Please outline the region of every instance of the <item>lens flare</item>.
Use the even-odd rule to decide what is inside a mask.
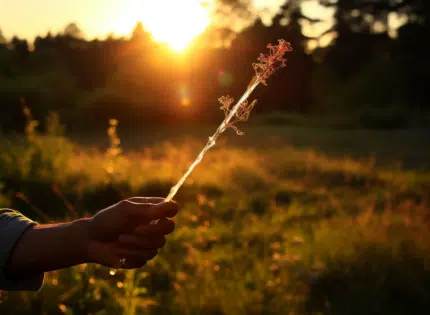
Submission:
[[[186,98],[182,98],[180,104],[182,105],[180,106],[187,107],[191,105],[191,101],[190,99],[185,97]]]
[[[218,71],[218,79],[220,86],[225,87],[229,87],[231,86],[233,82],[233,78],[232,74],[226,71],[222,70]]]
[[[187,107],[191,105],[191,101],[190,94],[188,87],[186,84],[182,84],[179,89],[179,93],[180,105],[184,107]]]

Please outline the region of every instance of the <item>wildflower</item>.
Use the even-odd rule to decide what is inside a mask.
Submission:
[[[244,135],[244,132],[239,129],[235,124],[249,120],[250,113],[253,108],[257,102],[255,99],[251,104],[248,104],[248,99],[239,105],[233,119],[232,118],[228,124],[226,124],[226,128],[231,128],[235,130],[238,135]],[[227,120],[230,113],[230,107],[234,100],[229,96],[224,96],[219,98],[219,102],[224,105],[221,108],[224,112]]]
[[[271,51],[267,55],[261,54],[258,60],[261,62],[257,63],[253,63],[253,67],[256,73],[257,79],[266,85],[266,80],[279,68],[286,66],[286,59],[284,58],[284,54],[292,50],[291,44],[282,39],[278,41],[278,46],[270,44],[266,47]]]
[[[183,281],[187,279],[188,278],[186,273],[182,272],[177,272],[176,275],[177,280],[179,281]]]
[[[59,304],[58,306],[61,311],[61,312],[66,313],[67,311],[67,307],[63,304]]]
[[[118,120],[116,119],[110,119],[109,122],[110,125],[113,126],[117,126],[118,124]]]
[[[267,85],[267,79],[279,68],[286,66],[286,60],[284,57],[285,53],[292,50],[290,43],[287,42],[282,39],[278,41],[278,45],[268,44],[269,52],[267,55],[261,54],[258,59],[259,63],[254,63],[253,67],[255,71],[255,76],[254,76],[245,92],[233,107],[234,100],[229,95],[219,98],[221,108],[225,114],[225,119],[219,126],[213,136],[209,137],[208,142],[185,173],[171,189],[165,201],[171,201],[180,188],[196,166],[200,163],[208,150],[213,147],[220,136],[226,129],[231,128],[235,130],[240,135],[244,134],[234,124],[238,122],[246,121],[249,117],[251,111],[257,102],[255,100],[249,104],[247,100],[260,83]],[[151,223],[158,223],[156,221]]]
[[[222,96],[217,100],[223,105],[219,108],[224,111],[226,118],[230,110],[232,103],[233,105],[234,100],[231,96],[227,95],[228,96]]]
[[[292,241],[291,244],[294,246],[298,246],[303,244],[304,242],[303,238],[298,236],[295,236]]]
[[[279,262],[277,262],[281,265],[279,266],[284,266],[291,262],[292,260],[290,256],[288,255],[284,255],[279,258]]]
[[[206,197],[204,195],[200,194],[197,196],[199,206],[200,205],[204,205],[206,202]]]
[[[272,250],[277,250],[281,249],[281,244],[279,242],[275,242],[271,244],[270,247]]]
[[[279,270],[279,266],[276,264],[271,264],[270,269],[270,270],[274,272]]]
[[[278,261],[280,260],[281,256],[279,253],[275,252],[272,256],[273,260]]]
[[[180,291],[181,290],[181,286],[177,283],[173,283],[173,286],[176,291]]]
[[[28,106],[24,106],[23,108],[23,112],[24,114],[27,118],[31,118],[31,112]]]

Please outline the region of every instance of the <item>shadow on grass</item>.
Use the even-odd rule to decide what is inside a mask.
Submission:
[[[383,248],[379,246],[364,246],[358,248],[355,256],[330,262],[327,270],[311,283],[309,296],[306,306],[309,313],[313,314],[354,315],[387,314],[430,314],[430,268],[423,255],[418,252],[410,242],[404,242],[396,249],[398,253],[393,253],[391,249]]]
[[[338,188],[347,188],[362,191],[371,188],[384,188],[387,184],[385,181],[379,178],[375,174],[367,173],[358,173],[348,172],[341,169],[337,170],[328,169],[310,168],[286,165],[282,168],[277,169],[275,174],[279,179],[296,180],[306,183],[307,185],[316,186],[321,186],[333,189]]]

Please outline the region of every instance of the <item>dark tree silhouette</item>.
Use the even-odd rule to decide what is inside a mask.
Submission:
[[[376,108],[383,108],[382,114],[388,116],[399,109],[402,117],[410,111],[429,110],[430,100],[427,91],[427,83],[430,78],[430,62],[426,54],[425,40],[430,36],[430,2],[421,0],[320,0],[323,5],[335,8],[333,28],[326,31],[334,37],[328,46],[309,51],[308,44],[319,40],[304,36],[301,25],[320,21],[303,15],[301,4],[304,0],[289,0],[284,3],[270,25],[264,25],[258,13],[248,0],[219,0],[219,18],[223,23],[212,25],[195,42],[189,53],[179,57],[155,41],[140,22],[136,24],[130,38],[116,38],[112,36],[102,40],[87,40],[76,24],[72,22],[58,35],[46,34],[37,37],[32,45],[25,40],[15,37],[9,41],[0,34],[0,104],[0,124],[3,130],[22,129],[21,98],[25,98],[39,120],[50,111],[59,111],[63,119],[73,127],[85,123],[87,127],[102,128],[109,118],[115,117],[131,128],[144,123],[163,123],[219,120],[217,97],[228,94],[236,97],[242,93],[254,73],[251,65],[268,44],[283,38],[291,42],[294,50],[288,57],[288,68],[276,75],[270,83],[270,88],[256,90],[261,106],[256,107],[255,113],[278,111],[298,111],[302,112],[323,111],[355,115]],[[392,12],[406,18],[406,23],[397,30],[397,36],[393,36],[393,29],[387,17]],[[190,98],[192,105],[185,109],[179,106],[184,95]],[[237,34],[234,20],[250,25]]]
[[[64,30],[63,33],[65,36],[69,36],[75,38],[84,38],[82,30],[80,29],[76,23],[71,23],[67,25]]]
[[[1,30],[0,31],[0,46],[3,46],[7,44],[7,41],[3,34]]]

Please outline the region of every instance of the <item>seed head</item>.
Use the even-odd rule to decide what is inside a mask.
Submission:
[[[253,108],[257,102],[255,99],[250,105],[247,100],[240,104],[237,110],[234,115],[234,117],[226,126],[226,128],[231,128],[235,130],[238,135],[244,135],[244,132],[239,129],[235,124],[241,122],[249,120],[250,113]],[[220,109],[223,110],[226,118],[226,120],[232,110],[232,106],[234,99],[228,95],[227,96],[223,96],[218,99],[222,105]]]
[[[227,96],[222,96],[217,100],[223,105],[219,108],[224,111],[225,116],[227,117],[230,110],[232,103],[233,105],[234,99],[229,95],[225,95]]]
[[[268,54],[260,54],[259,61],[259,63],[254,63],[253,67],[256,73],[257,79],[261,81],[264,84],[266,84],[266,80],[279,68],[286,66],[286,58],[284,58],[285,53],[293,50],[290,43],[280,38],[277,45],[268,44],[267,47],[270,50]]]

